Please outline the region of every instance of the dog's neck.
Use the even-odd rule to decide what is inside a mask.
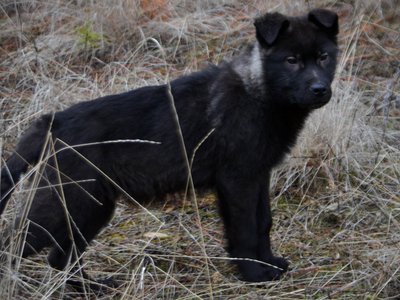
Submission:
[[[232,60],[231,63],[233,69],[242,80],[246,89],[250,93],[248,94],[257,95],[261,98],[265,93],[265,89],[262,57],[261,53],[262,49],[257,40],[253,45],[249,46],[242,54]]]

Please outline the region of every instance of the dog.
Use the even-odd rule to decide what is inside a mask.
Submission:
[[[273,255],[270,239],[272,221],[269,196],[269,179],[271,171],[291,149],[310,112],[325,105],[331,98],[331,87],[337,60],[338,15],[327,9],[315,9],[302,16],[292,17],[277,13],[268,13],[255,19],[255,40],[238,56],[195,73],[176,79],[165,85],[143,87],[127,92],[77,104],[65,110],[42,116],[26,132],[1,170],[0,215],[3,211],[22,174],[48,154],[47,164],[41,168],[37,189],[27,215],[26,240],[21,250],[24,258],[39,252],[44,248],[50,248],[48,262],[53,268],[64,269],[71,259],[78,259],[95,235],[111,220],[116,204],[116,200],[123,190],[140,203],[150,199],[161,199],[166,195],[184,190],[190,176],[197,190],[207,189],[215,191],[226,234],[228,252],[235,262],[244,281],[260,282],[280,279],[289,266],[286,259]],[[15,224],[19,224],[22,212]],[[72,250],[75,244],[77,251]]]

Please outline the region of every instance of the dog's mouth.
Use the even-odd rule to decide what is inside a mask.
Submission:
[[[322,107],[328,103],[329,101],[329,99],[325,101],[316,102],[304,105],[310,109],[317,109]]]
[[[317,109],[322,107],[328,103],[330,99],[330,97],[326,99],[302,99],[292,99],[292,104],[297,105],[299,108],[304,109]]]
[[[321,97],[318,97],[307,95],[299,99],[300,98],[292,98],[292,103],[303,109],[317,109],[322,107],[328,103],[330,101],[331,97],[331,93],[329,93]]]

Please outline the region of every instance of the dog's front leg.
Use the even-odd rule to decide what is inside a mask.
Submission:
[[[275,268],[282,273],[286,271],[289,264],[284,258],[280,257],[273,256],[271,248],[270,235],[270,231],[272,227],[272,216],[270,207],[269,190],[269,177],[268,180],[264,182],[261,182],[259,186],[260,190],[258,201],[258,205],[256,214],[258,232],[258,259],[271,265],[271,268]]]
[[[217,189],[221,213],[226,227],[226,234],[228,241],[228,250],[233,258],[238,258],[236,263],[245,281],[258,282],[279,279],[281,275],[287,268],[287,262],[283,259],[272,256],[272,252],[270,246],[269,233],[272,223],[271,215],[268,200],[268,188],[266,180],[244,179],[238,174],[229,173],[217,175]],[[277,267],[270,266],[256,261],[264,261],[271,265],[276,265]]]

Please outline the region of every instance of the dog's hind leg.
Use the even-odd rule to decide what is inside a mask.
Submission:
[[[69,272],[70,274],[67,284],[74,288],[76,292],[83,295],[89,292],[100,294],[104,292],[108,286],[112,286],[115,284],[110,277],[104,280],[93,279],[87,274],[83,268],[83,262],[82,255],[86,249],[88,242],[85,240],[91,237],[86,237],[83,241],[82,237],[77,238],[72,241],[69,237],[59,243],[50,250],[48,257],[49,264],[54,268],[62,270],[71,262],[72,266]]]
[[[51,246],[63,239],[60,237],[66,236],[64,221],[62,208],[58,201],[56,194],[52,188],[44,187],[45,182],[41,181],[41,188],[37,190],[31,203],[27,202],[27,207],[21,209],[18,216],[15,221],[13,227],[16,230],[25,238],[21,243],[20,247],[22,255],[25,258],[40,252],[43,248]]]
[[[77,188],[66,188],[64,192],[67,203],[68,211],[70,220],[68,233],[71,238],[63,240],[59,246],[54,246],[50,252],[48,258],[50,265],[56,268],[63,269],[70,259],[74,265],[71,270],[71,273],[78,274],[81,278],[68,280],[68,283],[79,293],[83,293],[89,291],[96,293],[103,293],[107,286],[113,286],[114,284],[111,279],[99,280],[93,280],[82,268],[82,255],[88,245],[108,222],[111,218],[115,208],[115,203],[114,194],[105,192],[100,190],[101,185],[96,185],[97,190],[93,191],[87,186],[85,193]]]

